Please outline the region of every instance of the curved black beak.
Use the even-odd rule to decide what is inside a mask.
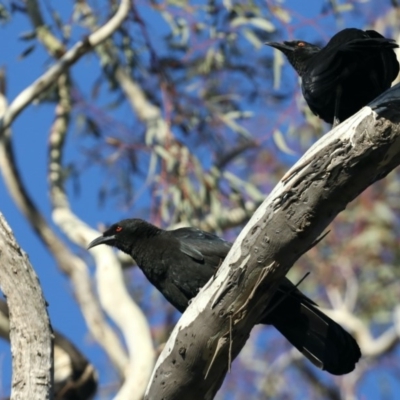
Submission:
[[[87,249],[89,249],[101,244],[107,244],[112,245],[112,243],[109,243],[115,240],[115,235],[111,235],[113,236],[105,236],[107,237],[102,236],[98,237],[89,243]]]
[[[286,41],[282,43],[276,42],[267,42],[264,44],[274,48],[275,48],[282,51],[294,51],[294,49],[293,45],[289,44],[291,43]]]

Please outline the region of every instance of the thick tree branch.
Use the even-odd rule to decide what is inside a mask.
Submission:
[[[6,297],[10,313],[10,337],[13,362],[13,369],[11,399],[53,399],[53,382],[53,336],[45,300],[37,277],[26,254],[18,245],[9,226],[0,212],[0,283],[1,289]]]
[[[146,394],[146,399],[212,399],[222,383],[230,364],[244,345],[254,324],[259,320],[264,309],[279,282],[303,252],[311,246],[327,226],[347,205],[372,183],[384,177],[400,163],[400,84],[371,103],[379,114],[366,107],[318,141],[285,176],[255,213],[241,233],[214,279],[207,284],[179,321],[159,358]]]

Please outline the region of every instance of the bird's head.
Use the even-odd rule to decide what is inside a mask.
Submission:
[[[295,41],[284,41],[283,43],[273,42],[266,42],[265,44],[271,47],[275,48],[279,50],[285,54],[289,61],[301,77],[306,65],[305,63],[317,53],[321,50],[319,47],[307,42],[299,40]]]
[[[139,219],[124,219],[112,225],[104,232],[102,236],[98,237],[89,243],[88,248],[89,249],[102,244],[113,246],[126,253],[130,254],[138,240],[154,235],[159,229],[143,220]]]

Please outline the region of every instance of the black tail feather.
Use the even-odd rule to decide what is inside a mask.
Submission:
[[[355,339],[345,330],[316,307],[313,302],[296,289],[290,294],[286,296],[287,291],[289,288],[288,281],[292,287],[293,285],[286,279],[284,285],[281,285],[280,289],[275,295],[270,304],[270,306],[279,301],[281,301],[277,307],[260,322],[274,325],[289,342],[294,346],[308,359],[319,368],[325,370],[334,375],[341,375],[346,374],[354,370],[356,364],[361,356],[360,349]]]

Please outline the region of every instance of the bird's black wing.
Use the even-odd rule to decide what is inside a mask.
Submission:
[[[222,260],[226,257],[232,245],[232,243],[226,241],[213,234],[201,230],[196,228],[181,228],[170,232],[174,237],[179,240],[180,245],[180,249],[183,253],[200,262],[204,262],[209,265],[213,265],[213,268],[217,268]]]
[[[393,81],[397,74],[399,69],[395,54],[392,50],[400,46],[392,39],[385,38],[376,31],[363,31],[356,29],[347,29],[340,32],[331,39],[327,46],[323,48],[309,65],[309,73],[305,75],[304,86],[310,96],[320,96],[325,94],[330,91],[334,90],[337,85],[364,66],[366,70],[373,67],[381,69],[381,65],[385,65],[385,70],[379,71],[380,79]],[[372,59],[378,57],[380,53],[384,54],[378,62],[369,63]]]
[[[159,288],[167,299],[177,308],[182,312],[187,306],[187,304],[213,276],[227,254],[232,244],[225,241],[214,235],[195,228],[182,228],[172,231],[165,231],[165,238],[169,237],[168,244],[163,253],[163,261],[166,266],[167,274],[164,280],[163,287]]]

